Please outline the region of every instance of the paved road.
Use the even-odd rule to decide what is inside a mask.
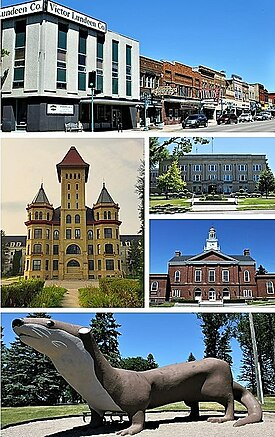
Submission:
[[[191,132],[197,132],[204,133],[204,135],[209,132],[229,132],[233,133],[250,132],[256,133],[267,132],[275,133],[275,119],[270,120],[249,122],[227,125],[219,125],[214,121],[210,120],[208,125],[205,129],[204,127],[196,129],[183,129],[180,124],[175,125],[165,126],[162,130],[150,128],[150,132],[156,132],[154,131],[163,132],[177,132],[185,135]]]
[[[177,412],[164,412],[162,413],[147,413],[146,418],[146,427],[139,437],[187,437],[219,437],[223,436],[230,437],[257,437],[261,436],[268,437],[274,437],[275,421],[275,414],[268,413],[264,415],[264,422],[239,427],[233,427],[233,422],[229,422],[221,424],[207,422],[208,413],[205,413],[199,422],[189,422],[183,416],[187,413]],[[82,417],[74,418],[58,419],[46,421],[40,421],[27,424],[10,427],[2,431],[2,437],[85,437],[95,435],[99,437],[110,436],[116,435],[116,432],[126,427],[126,424],[110,425],[94,430],[83,427]]]

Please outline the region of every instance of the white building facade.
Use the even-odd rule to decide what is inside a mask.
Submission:
[[[85,130],[89,130],[91,126],[92,111],[95,130],[109,130],[118,128],[118,121],[126,128],[136,127],[136,106],[139,102],[139,42],[130,38],[108,30],[106,23],[50,1],[39,0],[1,9],[2,27],[2,47],[10,53],[2,59],[2,130],[7,131],[21,129],[29,131],[49,131],[64,130],[65,123],[81,121]],[[96,71],[96,78],[93,111],[91,109],[91,89],[88,85],[88,76],[91,71]]]

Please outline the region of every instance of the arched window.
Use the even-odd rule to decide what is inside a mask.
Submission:
[[[69,214],[67,215],[66,216],[66,223],[71,223],[71,215]]]
[[[244,273],[244,280],[245,282],[249,282],[250,280],[250,272],[247,270],[245,270]]]
[[[180,271],[176,271],[175,274],[174,278],[175,276],[175,282],[180,282]]]
[[[53,239],[55,240],[59,239],[59,231],[58,230],[54,230],[53,235]]]
[[[39,212],[39,220],[42,220],[42,212]]]
[[[105,244],[105,253],[108,254],[113,254],[113,245],[111,244]]]
[[[72,244],[68,246],[66,250],[66,254],[80,254],[81,252],[81,251],[79,246],[75,244]]]
[[[92,240],[93,238],[93,231],[92,230],[88,230],[87,236],[88,238],[88,240]]]
[[[97,211],[96,218],[98,221],[99,219],[99,213]]]
[[[223,297],[222,295],[223,299],[230,299],[230,293],[228,288],[224,288],[223,291]]]
[[[108,219],[107,218],[107,211],[104,211],[104,220]]]
[[[35,215],[35,220],[38,220],[38,212],[36,210]]]
[[[46,229],[46,239],[49,239],[50,237],[50,230],[48,229]]]
[[[81,215],[77,214],[75,216],[75,223],[79,224],[80,222],[80,216]]]
[[[201,289],[199,288],[195,288],[194,295],[195,300],[201,300],[202,294]]]
[[[111,213],[112,212],[108,211],[108,219],[111,219]]]
[[[42,253],[42,245],[40,244],[34,244],[33,249],[33,253],[38,254]]]
[[[70,260],[67,265],[67,267],[80,267],[80,265],[78,261],[76,260]]]
[[[49,252],[49,244],[46,244],[46,253],[48,256]]]
[[[158,282],[157,281],[153,281],[151,284],[151,291],[156,292],[158,289]]]
[[[266,289],[268,294],[274,294],[274,283],[272,281],[268,281],[267,283],[266,281]]]
[[[47,212],[47,220],[49,220],[50,216],[49,212],[48,214]]]

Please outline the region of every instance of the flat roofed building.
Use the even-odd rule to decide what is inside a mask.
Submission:
[[[250,193],[256,190],[257,185],[259,178],[261,172],[266,169],[267,163],[266,155],[262,154],[214,154],[188,154],[179,158],[178,163],[181,170],[181,175],[186,184],[186,188],[193,193],[221,193],[228,194],[237,192],[241,190]],[[172,157],[171,159],[160,161],[159,174],[165,173],[168,169],[172,162]]]
[[[2,95],[2,130],[7,131],[19,129],[30,131],[63,131],[66,123],[81,122],[85,130],[91,129],[91,89],[88,85],[88,72],[96,71],[94,105],[94,130],[106,130],[117,129],[118,122],[122,122],[124,128],[131,128],[136,126],[136,106],[139,101],[139,42],[131,38],[108,30],[106,23],[53,2],[38,0],[1,9],[2,25],[2,47],[10,53],[2,59],[3,80]]]

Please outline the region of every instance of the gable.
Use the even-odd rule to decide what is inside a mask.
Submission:
[[[188,263],[196,262],[200,261],[207,262],[211,262],[216,261],[214,262],[230,261],[235,263],[239,261],[235,259],[235,258],[214,250],[210,250],[197,255],[191,258],[189,258]]]

